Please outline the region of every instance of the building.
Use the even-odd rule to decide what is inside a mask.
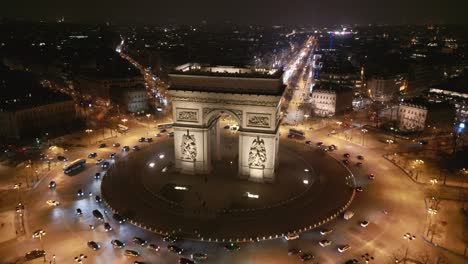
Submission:
[[[70,130],[80,124],[79,120],[76,113],[76,106],[74,102],[69,96],[62,94],[42,89],[27,94],[22,98],[5,100],[6,103],[0,107],[0,137],[6,139],[16,139],[36,137],[39,138],[47,134],[60,134]]]
[[[442,102],[446,102],[451,104],[455,107],[457,120],[460,122],[468,122],[468,78],[466,75],[462,75],[462,76],[451,79],[439,85],[433,86],[429,89],[428,96],[429,101],[438,103]]]
[[[390,101],[396,97],[401,91],[405,90],[405,79],[403,75],[394,75],[392,76],[377,76],[370,78],[367,82],[367,87],[369,96],[372,100],[380,102],[386,102]]]
[[[195,174],[209,173],[212,168],[212,160],[222,161],[220,141],[220,115],[229,114],[238,124],[238,141],[237,154],[238,158],[232,161],[238,169],[238,176],[252,181],[267,182],[275,181],[275,171],[278,167],[279,133],[281,106],[280,102],[285,90],[282,79],[283,75],[283,70],[259,70],[255,68],[241,68],[226,66],[209,66],[192,63],[188,63],[178,67],[169,75],[170,79],[169,93],[172,99],[174,126],[175,168],[184,173]]]
[[[112,86],[110,90],[110,100],[113,105],[118,107],[119,111],[122,113],[126,112],[131,113],[147,112],[149,108],[148,101],[148,95],[144,85],[136,85],[138,86],[128,87]]]
[[[398,111],[398,126],[401,131],[413,131],[411,132],[419,131],[423,131],[425,127],[428,114],[428,110],[427,107],[421,104],[414,104],[409,102],[405,102],[400,105]]]
[[[352,109],[352,105],[353,97],[352,89],[344,87],[328,86],[329,88],[314,87],[312,94],[311,99],[312,110],[315,115],[322,117],[329,117],[346,111]]]
[[[144,84],[144,80],[142,75],[140,73],[133,70],[123,70],[119,72],[88,71],[80,73],[74,80],[74,87],[82,96],[89,97],[95,99],[100,99],[106,102],[110,101],[110,92],[111,88],[118,87],[128,88],[129,87],[133,87]]]

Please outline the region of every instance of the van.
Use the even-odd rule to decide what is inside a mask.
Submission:
[[[354,216],[354,212],[353,212],[349,210],[347,212],[346,210],[343,216],[345,220],[349,220],[350,219]]]

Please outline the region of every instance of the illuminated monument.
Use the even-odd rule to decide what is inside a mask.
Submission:
[[[282,81],[282,70],[263,70],[222,66],[208,66],[197,64],[189,63],[176,67],[169,76],[171,81],[169,93],[172,97],[174,128],[175,167],[183,173],[200,174],[210,173],[212,166],[212,160],[221,160],[219,119],[222,114],[227,114],[236,120],[239,126],[238,166],[238,174],[240,178],[245,178],[253,181],[268,182],[273,181],[278,163],[280,112],[280,103],[285,87]]]

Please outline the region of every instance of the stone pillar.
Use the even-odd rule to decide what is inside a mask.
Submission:
[[[174,125],[174,137],[175,159],[175,168],[179,170],[183,173],[191,174],[200,173],[209,173],[211,170],[210,135],[210,128],[190,128]]]

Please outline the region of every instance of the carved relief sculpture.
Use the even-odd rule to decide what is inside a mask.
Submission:
[[[193,134],[191,135],[189,134],[189,130],[187,130],[187,134],[182,135],[181,151],[182,155],[181,157],[183,160],[196,161],[197,152],[197,148],[195,140],[195,136]]]
[[[197,122],[198,120],[197,116],[197,112],[195,111],[189,111],[183,110],[185,111],[179,111],[178,114],[177,119],[182,121]]]
[[[257,138],[253,140],[251,147],[250,146],[249,157],[248,161],[249,163],[249,167],[262,168],[264,168],[267,157],[264,140],[259,138],[257,135]]]
[[[248,122],[248,126],[261,127],[270,127],[270,125],[269,116],[261,115],[249,115]]]

